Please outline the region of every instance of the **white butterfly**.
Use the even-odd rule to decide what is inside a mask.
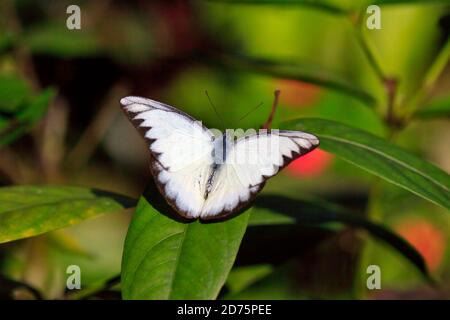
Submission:
[[[151,171],[158,189],[175,211],[185,218],[191,219],[198,218],[203,220],[220,219],[236,214],[247,208],[264,186],[266,180],[276,174],[293,160],[311,151],[319,145],[319,139],[313,135],[299,131],[271,130],[255,133],[236,139],[228,134],[216,136],[200,122],[174,107],[146,98],[131,96],[120,99],[121,104],[126,114],[148,143],[150,151]]]

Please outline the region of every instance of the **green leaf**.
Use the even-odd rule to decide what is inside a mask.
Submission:
[[[124,299],[215,299],[225,282],[234,261],[247,225],[249,212],[224,222],[212,223],[205,224],[198,221],[188,223],[178,222],[167,216],[167,206],[163,209],[157,204],[161,197],[156,190],[146,192],[146,196],[141,198],[129,229],[125,243],[122,265],[122,294]],[[162,213],[158,212],[155,207],[159,209]],[[151,206],[147,199],[153,204]]]
[[[68,58],[92,56],[99,54],[101,48],[98,40],[93,32],[93,28],[83,28],[80,30],[68,30],[64,22],[56,21],[51,21],[40,25],[36,25],[26,31],[22,41],[33,53],[45,54]]]
[[[132,206],[135,202],[128,198],[111,193],[91,189],[75,187],[60,186],[56,187],[44,186],[16,186],[0,188],[0,243],[11,241],[34,236],[54,230],[76,224],[86,219],[91,218],[106,213],[116,212],[124,208]]]
[[[268,299],[279,300],[299,300],[318,299],[317,294],[313,295],[307,291],[310,288],[302,288],[303,283],[299,283],[296,272],[298,273],[299,266],[294,261],[290,261],[282,265],[278,266],[273,270],[262,277],[258,278],[254,281],[250,282],[248,286],[239,290],[231,290],[221,298],[227,300],[264,300]],[[327,294],[327,298],[330,298],[330,294]]]
[[[9,113],[16,112],[20,106],[28,96],[30,93],[30,87],[26,81],[16,76],[10,75],[0,75],[0,111],[2,112]]]
[[[283,124],[283,128],[311,132],[319,137],[322,149],[335,154],[345,160],[365,170],[413,193],[427,200],[450,210],[450,176],[442,170],[405,150],[385,140],[358,129],[332,121],[320,119],[302,119],[287,122]]]
[[[447,97],[440,98],[433,101],[427,105],[422,108],[414,114],[414,118],[423,119],[449,118],[450,118],[450,96],[445,96]]]
[[[227,55],[219,55],[219,62],[229,67],[234,68],[252,71],[276,77],[287,79],[297,80],[321,86],[341,92],[360,100],[367,105],[373,106],[375,103],[375,99],[370,93],[356,85],[350,80],[336,72],[319,65],[315,65],[309,62],[295,63],[268,59],[254,58],[236,55]]]
[[[34,98],[23,106],[20,111],[16,113],[12,119],[3,119],[0,123],[0,146],[6,145],[12,142],[28,132],[36,122],[40,120],[46,113],[48,107],[55,94],[55,90],[51,88],[46,88],[41,94]]]
[[[241,291],[248,287],[262,278],[273,272],[273,267],[269,264],[257,264],[255,265],[245,266],[241,267],[233,268],[230,273],[227,280],[226,285],[227,289],[232,293]]]
[[[0,28],[0,53],[2,53],[10,49],[13,45],[14,41],[14,37],[11,32],[8,31]]]
[[[253,207],[253,213],[249,221],[249,233],[252,227],[271,225],[284,225],[295,224],[305,226],[321,226],[330,229],[336,229],[336,222],[343,226],[351,226],[365,230],[376,239],[383,241],[401,254],[415,266],[416,266],[426,279],[430,279],[426,265],[421,255],[407,242],[401,237],[383,225],[370,221],[366,217],[352,212],[340,206],[318,199],[292,199],[284,196],[272,195],[261,195],[256,200]]]

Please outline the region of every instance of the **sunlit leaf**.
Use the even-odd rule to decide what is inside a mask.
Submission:
[[[38,235],[44,233],[57,229],[76,224],[86,219],[91,218],[106,213],[116,212],[126,207],[132,206],[134,202],[127,198],[110,193],[91,189],[84,188],[60,186],[56,187],[44,186],[15,186],[0,188],[0,243],[6,242]]]

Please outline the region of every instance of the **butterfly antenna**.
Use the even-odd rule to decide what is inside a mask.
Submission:
[[[266,121],[261,127],[261,129],[270,129],[278,104],[281,91],[278,89],[276,89],[274,93],[274,100],[272,105],[272,109],[267,120]]]
[[[212,102],[212,101],[209,95],[207,90],[205,90],[205,93],[209,101],[209,102],[213,109],[215,113],[221,122],[224,123],[224,122],[221,116],[220,115]]]
[[[250,114],[257,110],[257,109],[263,105],[263,102],[260,103],[254,108],[249,111],[239,119],[238,118],[238,122],[239,122],[245,118]]]

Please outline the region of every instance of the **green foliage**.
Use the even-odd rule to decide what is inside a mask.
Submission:
[[[35,53],[54,55],[67,58],[72,57],[82,57],[95,55],[99,54],[100,46],[93,33],[83,29],[74,31],[67,29],[64,23],[60,21],[56,22],[48,22],[44,24],[35,26],[29,29],[21,41]]]
[[[318,119],[301,119],[286,123],[283,128],[313,132],[319,137],[322,148],[337,155],[345,160],[413,193],[445,208],[450,209],[450,176],[446,173],[433,165],[387,141],[360,130],[333,121]]]
[[[359,179],[354,189],[364,188],[364,204],[357,203],[354,211],[329,200],[340,187],[339,159],[330,175],[318,180],[304,178],[300,184],[289,176],[290,185],[272,179],[273,189],[292,196],[262,194],[247,212],[224,222],[210,223],[180,221],[157,191],[148,189],[140,198],[125,239],[121,264],[119,249],[108,257],[106,247],[122,242],[118,233],[102,237],[102,259],[91,254],[89,243],[96,237],[81,233],[85,242],[80,246],[64,228],[78,224],[88,219],[134,207],[136,201],[116,194],[92,189],[67,186],[20,186],[0,188],[0,244],[44,234],[39,253],[54,261],[59,271],[76,257],[81,260],[87,288],[66,298],[77,299],[93,297],[97,291],[114,286],[123,299],[261,299],[359,298],[365,296],[347,286],[344,292],[326,291],[324,295],[306,279],[297,280],[300,267],[309,263],[309,253],[318,251],[321,264],[329,268],[314,269],[308,280],[320,283],[336,279],[335,266],[327,257],[341,246],[339,237],[357,229],[371,237],[359,237],[369,244],[355,252],[363,257],[345,265],[347,285],[362,283],[358,276],[367,261],[382,266],[389,284],[402,277],[409,281],[412,270],[429,282],[437,275],[428,271],[429,256],[422,257],[417,244],[397,233],[390,218],[398,211],[411,212],[411,201],[423,204],[414,214],[426,218],[430,207],[439,214],[450,209],[450,175],[424,159],[429,155],[416,156],[410,144],[400,148],[394,138],[413,121],[450,118],[450,100],[446,92],[438,99],[430,99],[450,56],[450,42],[439,27],[448,9],[448,1],[406,0],[347,1],[327,0],[214,0],[195,4],[196,18],[204,19],[192,29],[186,27],[192,18],[177,8],[165,14],[180,23],[173,25],[154,13],[149,16],[116,7],[86,7],[82,30],[68,31],[61,16],[52,16],[37,23],[33,21],[11,31],[3,28],[16,25],[13,5],[0,16],[6,23],[0,27],[0,147],[14,148],[13,142],[28,133],[44,116],[58,88],[45,88],[39,93],[31,89],[41,86],[14,73],[33,65],[32,54],[69,64],[95,58],[116,66],[115,72],[126,69],[115,89],[133,83],[141,65],[155,72],[156,76],[151,88],[163,87],[163,98],[213,127],[256,127],[265,120],[274,86],[292,85],[290,95],[282,93],[275,125],[286,119],[297,119],[281,123],[281,128],[309,132],[319,137],[322,149],[346,161],[349,169],[361,168],[365,179],[360,179],[358,170],[347,179]],[[304,235],[309,249],[291,250],[282,264],[260,259],[271,248],[257,249],[241,266],[239,250],[249,244],[261,248],[261,243],[249,236],[266,230],[262,237],[270,238],[274,230],[283,234],[282,247]],[[383,5],[383,30],[369,30],[362,28],[366,7],[371,4]],[[3,278],[18,259],[8,253],[8,258],[0,265],[6,293],[22,286],[41,298],[39,290],[15,280]],[[98,144],[105,129],[101,122],[110,115],[102,109],[85,136]],[[409,207],[402,204],[402,199],[380,196],[379,189],[392,191],[370,177],[370,173],[392,184],[391,189],[408,194]],[[208,90],[225,120],[217,120],[202,93]],[[317,186],[311,192],[324,193],[326,199],[303,196],[309,185]],[[265,105],[242,120],[243,115],[262,99]],[[25,155],[35,172],[41,155],[35,159]],[[64,155],[60,156],[58,169],[65,174]],[[161,67],[170,66],[168,76],[160,77]],[[44,12],[46,6],[43,2],[31,11]],[[96,266],[104,261],[116,261],[103,269]],[[437,230],[431,235],[444,242]],[[309,239],[309,232],[323,236]],[[409,22],[398,27],[399,18]],[[61,130],[58,143],[66,138]],[[101,220],[94,228],[104,228]],[[390,207],[383,202],[396,203]]]
[[[0,76],[0,147],[11,143],[28,132],[45,114],[49,105],[56,93],[53,88],[48,88],[39,93],[36,97],[32,95],[29,85],[22,79],[18,77],[7,75],[9,76]]]
[[[448,97],[443,97],[435,100],[431,102],[414,114],[414,117],[418,119],[441,119],[450,118],[450,96],[446,96]]]
[[[237,218],[221,223],[202,224],[198,221],[190,223],[183,223],[172,220],[154,209],[145,198],[141,198],[126,239],[122,267],[122,294],[125,299],[215,299],[226,280],[235,258],[246,227],[249,213],[245,213]]]
[[[130,205],[130,201],[123,197],[90,189],[63,186],[55,187],[44,186],[40,187],[36,186],[16,186],[14,187],[6,187],[0,188],[0,243],[11,241],[34,236],[54,230],[76,224],[86,219],[94,217],[105,213],[118,211]]]
[[[10,75],[0,75],[0,111],[8,113],[12,113],[17,111],[21,105],[23,103],[30,93],[30,89],[28,84],[23,79],[16,76]]]
[[[25,102],[20,105],[20,109],[11,116],[0,118],[0,147],[11,143],[25,134],[43,117],[44,117],[50,102],[55,95],[55,89],[49,88],[40,93],[37,97],[29,98]]]

